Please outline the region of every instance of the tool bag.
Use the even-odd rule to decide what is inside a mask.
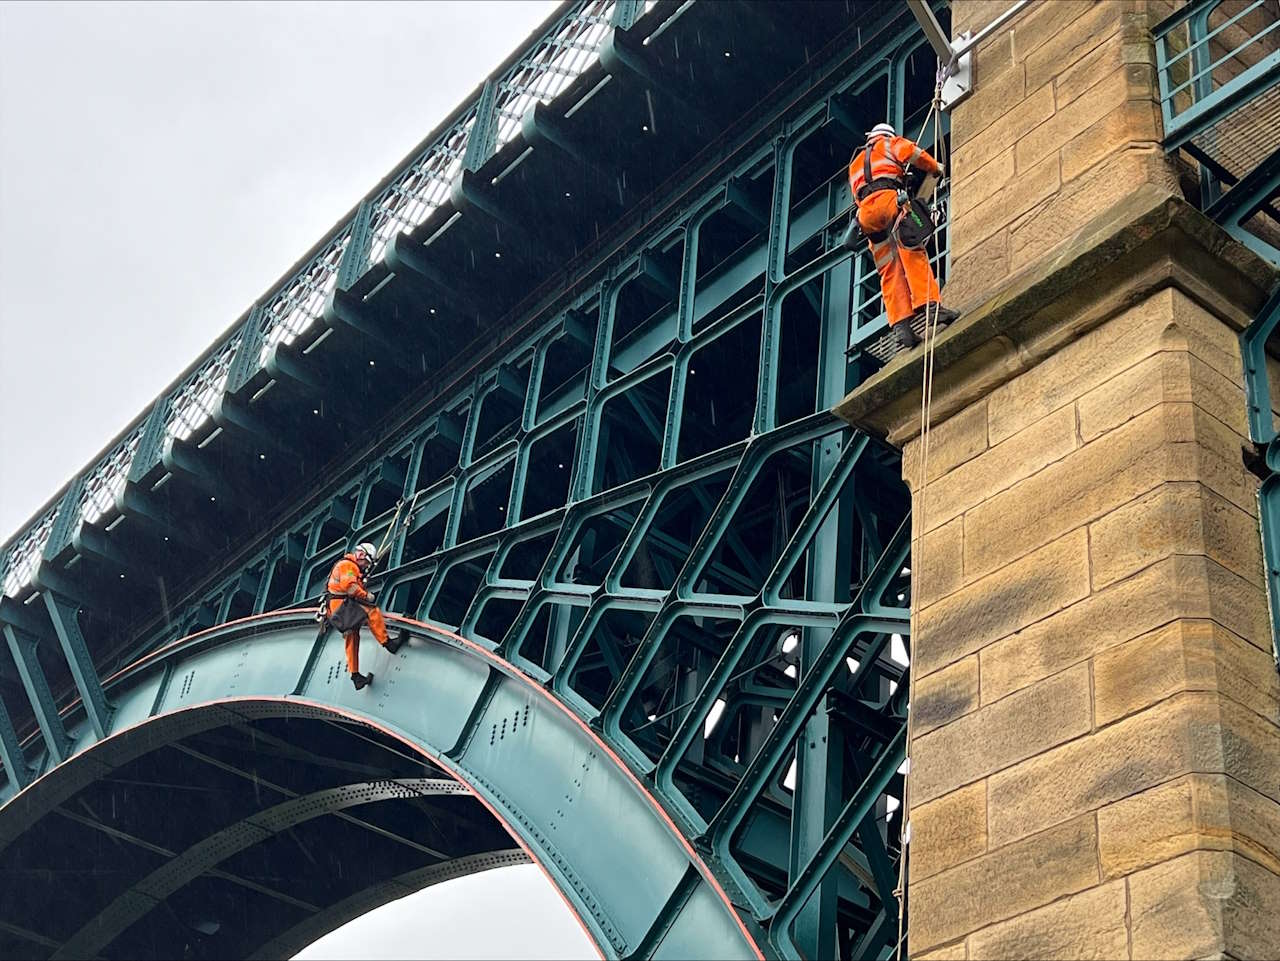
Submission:
[[[907,249],[924,249],[936,228],[932,211],[927,203],[919,198],[913,198],[903,206],[894,228],[896,239],[900,246]]]
[[[332,615],[327,613],[328,602],[331,598],[327,597],[322,603],[323,616],[333,629],[341,633],[346,633],[363,625],[367,620],[367,612],[361,604],[350,598],[345,598]]]

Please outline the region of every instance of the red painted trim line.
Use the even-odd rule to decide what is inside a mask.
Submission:
[[[584,720],[532,678],[513,664],[487,648],[446,629],[401,615],[388,612],[385,616],[388,620],[412,626],[417,631],[451,639],[493,664],[503,673],[526,685],[564,714],[601,750],[607,755],[658,815],[684,850],[687,856],[727,909],[758,961],[764,961],[764,956],[724,889],[657,799],[636,776],[629,766],[596,734]],[[175,647],[186,645],[205,635],[259,620],[311,612],[313,608],[291,608],[249,616],[214,626],[167,644],[114,673],[104,681],[104,686],[124,674],[159,659]],[[248,700],[302,704],[320,707],[343,716],[342,710],[298,697],[278,698],[259,696],[219,699],[204,706]],[[500,817],[474,787],[457,777],[487,807],[546,875],[548,871],[533,855],[505,820]],[[405,741],[399,735],[361,716],[351,715],[363,723],[368,723],[398,740]],[[85,753],[123,732],[116,732],[86,749]],[[567,898],[553,882],[554,887],[568,905]],[[31,787],[42,779],[43,775],[27,787]],[[573,911],[580,925],[583,920]],[[431,755],[415,747],[421,754]]]

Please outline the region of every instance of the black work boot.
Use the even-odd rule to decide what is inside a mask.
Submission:
[[[890,334],[893,351],[891,357],[913,348],[922,342],[912,328],[909,319],[901,321],[890,328]]]
[[[942,305],[932,303],[921,307],[916,313],[917,317],[923,315],[929,324],[936,324],[936,329],[942,329],[949,325],[959,316],[958,312]]]
[[[407,632],[401,629],[397,634],[389,637],[384,647],[388,653],[394,655],[407,641]]]
[[[363,674],[354,671],[351,675],[351,679],[356,690],[360,690],[372,683],[373,679],[373,673]]]

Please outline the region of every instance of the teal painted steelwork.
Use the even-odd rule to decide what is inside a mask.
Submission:
[[[1280,79],[1279,18],[1267,0],[1255,0],[1242,8],[1229,7],[1221,23],[1211,25],[1211,17],[1224,0],[1194,0],[1154,28],[1166,147],[1173,148],[1182,146],[1255,97],[1269,92]],[[1237,67],[1225,82],[1214,75],[1217,70],[1233,63]],[[1175,40],[1181,43],[1181,49],[1170,49]],[[1182,28],[1190,32],[1180,36]]]
[[[1165,148],[1186,150],[1200,165],[1203,208],[1207,214],[1261,256],[1280,265],[1280,208],[1275,204],[1280,195],[1280,12],[1267,0],[1231,5],[1220,0],[1193,0],[1154,28]]]
[[[850,201],[844,166],[867,128],[886,117],[912,134],[927,110],[936,65],[906,12],[885,5],[860,34],[842,18],[828,45],[790,51],[802,68],[740,123],[680,168],[608,244],[586,250],[538,296],[518,301],[488,344],[447,338],[478,327],[472,309],[490,295],[439,250],[467,230],[464,254],[538,263],[540,254],[493,241],[495,223],[532,216],[506,188],[546,200],[588,191],[587,173],[557,181],[568,156],[589,168],[608,145],[583,134],[592,110],[614,120],[629,103],[645,128],[676,102],[634,80],[671,70],[677,45],[724,71],[756,41],[781,62],[793,42],[773,21],[787,16],[764,5],[759,28],[736,24],[733,43],[692,44],[734,15],[732,5],[659,6],[638,16],[636,5],[568,4],[527,56],[490,77],[496,148],[467,158],[471,181],[435,184],[460,174],[477,103],[471,102],[329,235],[93,467],[83,489],[111,493],[100,517],[72,519],[71,531],[108,528],[124,559],[184,538],[196,546],[144,583],[161,585],[114,601],[119,568],[81,534],[45,554],[62,503],[10,549],[5,586],[20,601],[51,576],[68,575],[90,649],[104,675],[206,628],[316,599],[331,565],[353,541],[383,539],[400,500],[409,502],[375,586],[388,610],[457,631],[512,663],[592,728],[653,796],[747,917],[748,931],[784,954],[884,957],[896,938],[898,764],[881,778],[905,719],[909,633],[908,502],[895,452],[851,431],[826,411],[869,370],[862,347],[885,329],[871,256],[839,247]],[[616,834],[605,807],[585,813],[555,878],[593,922],[606,953],[713,954],[695,919],[717,910],[713,891],[686,869],[666,873],[640,921],[627,921],[632,894],[601,879],[619,860],[585,839]],[[76,752],[181,700],[223,698],[234,658],[256,657],[247,634],[190,678],[170,660],[145,698],[117,702],[100,733],[58,688]],[[512,127],[508,115],[558,49],[597,50],[613,37],[606,15],[636,22],[617,59],[583,66],[561,104],[541,96]],[[560,743],[532,779],[508,783],[528,761],[481,775],[515,812],[574,781]],[[286,657],[293,693],[345,682],[330,642]],[[624,180],[645,175],[633,166],[599,184],[592,205],[640,203]],[[382,418],[351,417],[328,402],[336,383],[353,385]],[[457,679],[472,701],[446,713],[464,720],[507,695]],[[240,490],[251,476],[272,478],[291,496],[272,506]],[[264,534],[235,539],[236,504],[257,512]],[[432,387],[393,408],[386,384]],[[471,366],[430,355],[422,330]],[[436,702],[420,698],[414,723],[431,724]],[[169,582],[198,555],[197,578]],[[547,819],[520,828],[550,838]],[[46,763],[29,737],[28,759]]]
[[[671,932],[679,931],[680,948],[700,957],[759,957],[748,935],[712,877],[657,804],[590,730],[531,680],[480,647],[423,625],[411,626],[417,640],[396,656],[369,653],[370,668],[383,680],[375,695],[353,691],[345,675],[341,637],[330,632],[318,639],[309,610],[264,615],[209,631],[168,647],[111,679],[107,687],[119,707],[116,733],[108,740],[79,748],[58,780],[42,779],[29,788],[25,807],[0,809],[0,853],[26,832],[36,817],[133,758],[195,733],[254,718],[288,715],[359,719],[416,748],[479,795],[556,882],[608,957],[624,957],[646,943],[649,957],[674,957]],[[140,880],[148,897],[119,900],[106,909],[107,932],[89,920],[62,950],[76,956],[102,951],[117,934],[142,919],[162,900],[160,884],[175,886],[183,862],[173,861],[156,881]],[[209,870],[234,854],[238,845],[261,840],[236,836],[218,843],[217,835],[183,860]],[[259,836],[270,825],[266,811],[254,817]]]
[[[1280,670],[1280,439],[1274,414],[1270,378],[1267,363],[1267,346],[1280,326],[1280,287],[1277,287],[1257,317],[1241,335],[1240,342],[1244,365],[1249,435],[1261,454],[1260,474],[1264,477],[1258,493],[1259,516],[1270,618],[1276,663]]]

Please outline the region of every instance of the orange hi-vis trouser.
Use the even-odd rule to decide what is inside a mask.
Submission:
[[[385,646],[388,640],[388,633],[385,620],[380,609],[375,606],[361,605],[365,608],[367,622],[371,632],[378,643]],[[359,673],[359,656],[360,628],[359,627],[344,633],[346,662],[350,673]],[[329,600],[329,611],[330,617],[335,614],[340,604],[344,602],[341,597]],[[350,603],[358,603],[353,599],[349,599]]]
[[[349,553],[337,561],[331,571],[326,590],[330,597],[328,604],[329,615],[333,617],[343,602],[358,603],[364,610],[369,627],[378,643],[385,646],[388,636],[384,618],[380,610],[366,600],[372,597],[364,586],[364,579],[354,554]],[[360,628],[356,628],[344,633],[346,661],[351,674],[358,673]]]
[[[939,287],[930,265],[927,249],[901,248],[892,232],[900,210],[896,190],[885,189],[870,193],[858,204],[857,217],[864,234],[868,235],[868,242],[880,279],[884,304],[890,326],[909,318],[921,307],[939,300]],[[872,233],[885,235],[881,242],[869,239]]]

